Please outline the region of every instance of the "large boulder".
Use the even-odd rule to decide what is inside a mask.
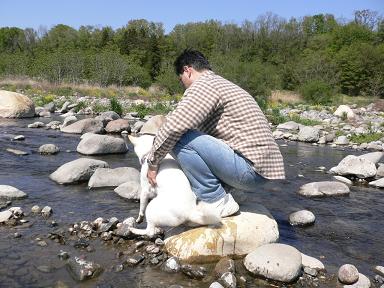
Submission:
[[[345,184],[337,181],[323,181],[321,182],[316,182],[308,183],[304,185],[301,186],[298,192],[298,194],[309,197],[314,197],[333,196],[346,195],[350,193],[349,187]]]
[[[0,199],[12,200],[15,199],[21,199],[27,197],[27,194],[24,192],[12,186],[6,185],[0,185]]]
[[[83,137],[77,147],[77,152],[86,155],[108,154],[123,153],[127,153],[128,149],[125,143],[124,139],[111,136],[94,134],[88,133],[87,137]]]
[[[331,173],[339,175],[353,175],[359,178],[367,178],[375,176],[377,171],[375,164],[369,160],[365,158],[352,155],[348,155],[336,166],[330,169]]]
[[[289,122],[282,123],[277,126],[276,129],[286,131],[295,132],[299,130],[299,124],[293,121],[287,121]]]
[[[384,155],[384,152],[370,152],[372,153],[367,153],[359,156],[357,157],[362,158],[368,160],[375,164],[379,164],[378,163]]]
[[[317,128],[309,126],[301,126],[298,135],[298,140],[304,142],[316,142],[319,140],[320,134],[320,130]]]
[[[126,131],[130,132],[131,130],[129,120],[125,119],[116,119],[118,120],[113,120],[108,123],[105,128],[105,131],[108,133],[121,133],[122,131]]]
[[[139,183],[140,176],[140,172],[136,168],[128,167],[120,167],[115,169],[103,168],[98,168],[95,172],[91,177],[88,183],[88,188],[107,187],[116,187],[126,182],[131,181],[135,181]]]
[[[255,213],[246,212],[242,212],[238,215],[221,219],[223,224],[219,227],[201,227],[189,230],[177,235],[165,239],[165,248],[168,254],[176,257],[183,261],[190,263],[206,262],[215,261],[225,256],[244,256],[264,244],[276,242],[279,237],[278,227],[276,222],[267,209],[260,205],[257,205]]]
[[[23,118],[34,117],[35,113],[35,109],[34,104],[27,96],[17,93],[3,90],[0,90],[0,117],[7,118]]]
[[[148,121],[144,123],[140,130],[140,134],[149,134],[156,135],[157,132],[161,126],[165,123],[166,119],[166,117],[162,115],[158,115],[151,117]]]
[[[255,275],[278,281],[289,283],[296,279],[300,275],[302,267],[302,257],[300,252],[295,247],[283,244],[273,243],[260,246],[246,256],[244,260],[244,264],[247,270]]]
[[[61,128],[60,130],[65,133],[82,134],[89,132],[94,133],[99,133],[97,134],[103,133],[104,129],[103,123],[102,121],[91,118],[86,118],[88,119],[83,119],[69,125]]]
[[[106,162],[98,160],[86,158],[80,158],[67,163],[66,163],[61,166],[49,176],[52,180],[60,184],[70,184],[89,180],[90,178],[97,168],[109,168],[109,166]]]
[[[112,111],[106,111],[95,117],[96,120],[99,120],[103,122],[104,127],[111,121],[115,120],[120,119],[120,117],[116,112]]]
[[[114,190],[118,195],[126,199],[133,200],[139,200],[140,198],[141,187],[140,182],[136,181],[129,181],[120,185],[116,188]]]

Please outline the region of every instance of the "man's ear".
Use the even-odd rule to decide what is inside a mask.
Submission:
[[[137,143],[138,139],[139,138],[132,135],[128,135],[128,137],[131,143],[135,146]]]

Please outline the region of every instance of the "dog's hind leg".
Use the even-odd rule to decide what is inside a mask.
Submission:
[[[153,198],[153,191],[149,191],[154,188],[150,187],[146,188],[148,189],[142,189],[140,195],[140,206],[139,215],[136,220],[136,223],[141,223],[143,220],[145,215],[145,211],[148,204],[150,198]]]
[[[156,235],[161,233],[161,229],[156,227],[152,224],[148,223],[147,227],[146,229],[130,228],[130,230],[134,235],[141,236],[147,236],[150,238],[154,237]]]

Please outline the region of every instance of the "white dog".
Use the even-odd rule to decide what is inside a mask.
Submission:
[[[136,220],[139,224],[146,215],[147,225],[146,229],[131,228],[132,232],[137,235],[145,235],[152,237],[159,232],[159,227],[166,226],[174,227],[189,221],[192,224],[207,225],[220,223],[221,219],[220,215],[205,206],[203,201],[196,204],[196,197],[191,188],[189,181],[175,159],[169,153],[160,163],[158,173],[156,178],[157,186],[153,188],[149,183],[147,177],[148,165],[146,160],[146,156],[150,151],[152,147],[154,136],[150,135],[143,135],[137,138],[129,134],[129,138],[134,147],[135,152],[142,164],[140,178],[141,183],[140,206],[139,216]],[[154,199],[148,203],[150,198]]]

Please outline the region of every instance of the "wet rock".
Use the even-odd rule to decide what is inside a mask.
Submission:
[[[208,287],[211,288],[223,288],[225,287],[218,282],[214,282]]]
[[[7,148],[6,151],[7,151],[18,156],[23,156],[31,154],[29,152],[16,149],[11,148]]]
[[[136,222],[134,217],[131,217],[127,218],[121,223],[126,224],[131,227],[135,227],[136,226]]]
[[[97,168],[95,172],[91,177],[88,183],[88,188],[107,187],[116,187],[126,182],[130,181],[138,183],[140,182],[140,172],[136,168],[130,167],[119,167],[114,169],[106,168]]]
[[[354,175],[359,178],[367,178],[372,177],[376,175],[376,167],[374,163],[366,159],[352,155],[349,155],[343,159],[338,165],[330,169],[330,173],[341,175]]]
[[[213,273],[215,277],[216,278],[220,278],[224,273],[228,272],[235,273],[235,264],[233,260],[231,258],[227,257],[223,257],[223,258],[219,260],[219,261],[215,266]]]
[[[62,106],[60,110],[59,109],[59,113],[66,113],[68,111],[68,107],[71,103],[69,101],[65,101]]]
[[[25,136],[23,135],[19,135],[15,136],[12,140],[17,141],[21,141],[25,140]]]
[[[164,271],[169,272],[171,272],[176,273],[180,271],[181,267],[179,260],[175,257],[169,257],[164,264]]]
[[[101,274],[103,270],[101,266],[100,265],[90,261],[87,261],[78,257],[73,258],[75,259],[70,259],[67,264],[67,266],[73,278],[77,281],[83,281],[89,279],[94,278]]]
[[[301,252],[302,259],[302,263],[303,267],[307,267],[313,269],[320,270],[324,270],[325,268],[323,263],[319,260],[315,258],[302,253]]]
[[[358,156],[359,158],[364,159],[370,161],[375,164],[379,164],[378,163],[384,155],[384,152],[370,152],[372,153],[368,153]]]
[[[341,283],[346,284],[352,284],[358,281],[359,277],[359,273],[357,269],[354,265],[349,264],[345,264],[341,266],[338,271],[338,279]]]
[[[126,258],[125,263],[129,265],[130,266],[135,266],[142,262],[145,258],[145,256],[139,253],[137,253],[132,256],[127,257],[127,260]]]
[[[124,270],[124,265],[123,264],[119,264],[115,266],[114,271],[116,272],[120,272]]]
[[[15,237],[13,238],[21,238],[22,236],[23,235],[18,232],[15,232],[13,236]],[[1,221],[0,220],[0,222],[1,222]]]
[[[47,217],[51,216],[51,215],[53,212],[52,208],[49,206],[45,206],[41,211],[42,216],[47,218]]]
[[[319,140],[320,134],[320,130],[317,128],[309,126],[301,126],[298,135],[298,140],[304,142],[316,142]]]
[[[62,132],[67,133],[79,134],[83,134],[88,132],[98,134],[103,133],[104,129],[103,123],[102,121],[90,118],[86,118],[88,119],[83,119],[69,125],[62,128],[61,129]]]
[[[296,226],[301,226],[310,225],[314,223],[315,221],[315,216],[311,211],[305,210],[301,210],[290,214],[289,217],[289,221],[291,225]]]
[[[0,200],[0,210],[9,206],[12,204],[12,201],[8,201]]]
[[[69,256],[68,252],[61,250],[60,249],[60,253],[58,255],[59,259],[63,260],[67,260],[69,257]]]
[[[9,220],[12,216],[12,212],[8,210],[0,212],[0,223],[3,223]]]
[[[277,241],[279,235],[277,223],[267,209],[260,205],[254,207],[255,213],[245,212],[241,212],[239,215],[223,218],[221,227],[199,227],[165,239],[165,248],[168,254],[176,257],[183,261],[190,263],[207,260],[212,261],[217,260],[224,256],[237,255],[239,256],[248,254],[259,246]]]
[[[56,153],[60,152],[60,148],[53,144],[45,144],[41,146],[40,146],[38,150],[38,151],[40,154],[49,155],[58,154]]]
[[[369,182],[369,185],[372,186],[380,188],[384,188],[384,178],[379,179],[374,181]]]
[[[308,183],[300,187],[298,194],[309,197],[316,197],[331,196],[348,195],[350,192],[349,187],[345,184],[340,182],[334,181],[324,181],[320,182],[316,182]]]
[[[120,117],[116,112],[112,111],[107,111],[102,113],[96,117],[94,118],[97,120],[102,121],[104,127],[111,121],[115,120],[120,119]]]
[[[380,178],[384,177],[384,164],[382,163],[377,164],[379,165],[377,170],[376,177],[376,178]]]
[[[60,129],[61,129],[74,123],[78,121],[79,120],[75,117],[77,116],[72,115],[70,116],[65,117],[63,122],[60,127]]]
[[[353,284],[349,285],[344,285],[343,288],[367,288],[371,287],[371,284],[369,279],[364,275],[360,273],[359,274],[358,281]]]
[[[103,135],[91,134],[81,140],[77,147],[77,152],[86,155],[110,154],[122,153],[126,153],[128,150],[124,140],[122,138],[118,138],[111,136]]]
[[[129,120],[125,119],[119,119],[111,121],[106,125],[105,130],[108,133],[120,133],[123,131],[131,132],[131,128],[130,125]]]
[[[52,113],[54,113],[56,108],[56,106],[54,102],[51,102],[49,103],[45,105],[44,104],[44,109]]]
[[[106,162],[98,160],[86,158],[80,158],[62,165],[54,172],[50,175],[50,179],[60,184],[70,184],[89,180],[91,176],[97,168],[107,168],[110,166]]]
[[[165,123],[166,119],[165,116],[161,115],[157,115],[152,117],[147,121],[146,121],[140,129],[140,134],[150,134],[155,135],[161,126]]]
[[[27,127],[30,128],[40,128],[45,126],[46,125],[42,122],[38,122],[40,121],[36,122],[30,124],[29,123]]]
[[[80,249],[84,249],[88,247],[89,245],[89,241],[85,239],[79,239],[74,243],[73,247],[74,245],[74,248]]]
[[[21,118],[34,117],[35,112],[34,109],[34,105],[33,101],[26,96],[18,93],[2,90],[0,90],[0,118]]]
[[[156,238],[155,243],[156,245],[160,246],[164,246],[165,243],[164,242],[161,238]]]
[[[184,274],[193,279],[198,279],[198,280],[202,279],[207,275],[207,271],[204,267],[200,266],[195,266],[187,264],[181,266],[181,270]]]
[[[226,288],[236,288],[237,286],[237,282],[236,278],[234,274],[230,272],[227,272],[223,274],[218,281]]]
[[[42,266],[38,266],[36,267],[38,271],[46,273],[48,273],[52,272],[53,269],[50,267],[46,265],[40,265]]]
[[[46,247],[48,244],[43,240],[41,240],[37,242],[37,245],[41,247]]]
[[[140,195],[141,189],[140,182],[135,180],[136,181],[132,181],[126,182],[120,185],[116,188],[114,190],[118,195],[124,198],[132,200],[138,200],[140,199]]]
[[[12,186],[6,185],[0,185],[0,199],[12,200],[17,199],[22,199],[27,197],[27,194],[20,190]]]
[[[116,228],[117,223],[119,222],[117,218],[113,217],[109,220],[109,221],[100,225],[99,232],[107,232],[112,230]]]
[[[41,212],[41,208],[37,205],[35,205],[31,208],[31,212],[34,213],[40,213]]]
[[[302,264],[301,253],[296,248],[283,244],[273,243],[275,244],[267,244],[259,247],[245,257],[244,264],[247,270],[255,275],[278,281],[290,283],[300,275]]]
[[[10,209],[9,207],[9,211],[13,214],[12,215],[13,218],[18,219],[22,217],[23,215],[24,217],[24,214],[21,208],[19,207],[11,207]]]
[[[313,277],[316,277],[318,275],[318,271],[315,269],[308,267],[304,267],[304,271],[303,269],[304,273],[305,273]]]
[[[138,133],[145,123],[144,121],[137,121],[137,123],[136,121],[131,129],[132,132],[134,133]]]
[[[53,121],[49,122],[47,125],[46,123],[46,127],[50,128],[51,129],[60,129],[61,123],[60,121]]]
[[[348,185],[352,185],[354,183],[351,180],[345,177],[337,175],[333,176],[333,178],[334,178],[338,181],[339,181]]]
[[[151,244],[153,245],[148,245],[145,250],[147,252],[145,253],[152,254],[158,254],[160,252],[160,248],[158,246]]]
[[[102,232],[100,236],[101,239],[105,241],[108,241],[112,239],[113,237],[112,231],[107,231],[109,232]]]
[[[384,277],[384,267],[382,266],[377,265],[377,266],[374,267],[374,272],[378,274],[379,274],[379,275]]]

